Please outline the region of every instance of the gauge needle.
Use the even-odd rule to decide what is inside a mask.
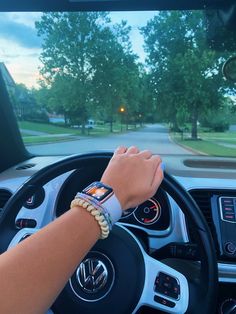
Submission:
[[[154,206],[150,207],[150,209],[155,209],[156,208],[155,204]]]

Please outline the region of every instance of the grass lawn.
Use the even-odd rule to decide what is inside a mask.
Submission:
[[[213,156],[217,156],[236,157],[236,147],[234,148],[226,147],[221,144],[225,143],[234,144],[236,145],[236,140],[234,140],[236,137],[236,132],[228,132],[224,133],[199,133],[199,137],[203,139],[198,141],[193,141],[188,139],[182,140],[179,134],[173,133],[171,135],[172,139],[176,142],[184,146],[205,154]]]
[[[19,123],[19,127],[24,130],[21,132],[23,140],[26,145],[29,144],[45,143],[54,142],[66,141],[78,139],[78,137],[95,137],[106,136],[110,134],[110,124],[98,125],[93,129],[87,130],[83,136],[81,133],[81,129],[78,129],[63,127],[51,124],[35,123],[36,122],[21,121]],[[127,132],[126,125],[122,125],[118,123],[113,123],[113,134],[118,134],[122,132]],[[28,134],[27,131],[33,131],[42,132],[46,135],[34,135],[34,133]],[[133,130],[136,128],[132,125],[129,125],[129,130]],[[65,134],[69,134],[72,136],[65,136]]]
[[[222,142],[231,144],[235,144],[236,146],[236,132],[232,132],[234,131],[230,132],[221,132],[223,133],[218,132],[200,133],[199,132],[199,137],[204,140],[216,142]]]
[[[19,127],[22,129],[30,130],[34,131],[43,132],[50,134],[68,134],[81,135],[81,131],[77,129],[62,127],[51,124],[42,123],[38,123],[25,121],[21,121],[17,123],[19,123]]]
[[[236,131],[228,131],[226,132],[199,132],[199,137],[206,137],[210,139],[210,138],[214,139],[218,138],[216,139],[235,139],[236,142]]]

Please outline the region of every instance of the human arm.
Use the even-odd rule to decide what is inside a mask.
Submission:
[[[100,236],[100,230],[97,223],[91,215],[83,209],[79,207],[74,207],[65,214],[34,235],[22,242],[14,248],[3,254],[0,258],[0,286],[1,290],[0,303],[0,313],[43,313],[53,302],[82,259]],[[114,155],[101,180],[104,183],[110,185],[113,189],[124,209],[128,208],[132,205],[136,205],[154,194],[162,179],[162,172],[160,168],[160,159],[149,152],[143,152],[139,153],[137,149],[133,147],[126,152],[125,148],[118,149]]]

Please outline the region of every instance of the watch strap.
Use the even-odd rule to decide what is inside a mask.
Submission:
[[[107,212],[110,214],[111,220],[113,224],[117,222],[121,218],[122,214],[122,210],[121,205],[118,199],[114,193],[110,196],[110,197],[100,204],[105,207]]]

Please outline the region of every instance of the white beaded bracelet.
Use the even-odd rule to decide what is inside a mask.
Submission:
[[[87,200],[85,200],[81,198],[75,198],[71,203],[70,208],[77,206],[81,207],[85,209],[92,215],[99,225],[99,226],[101,230],[101,234],[100,238],[103,239],[107,238],[110,232],[109,224],[105,216],[101,210],[97,208]]]

